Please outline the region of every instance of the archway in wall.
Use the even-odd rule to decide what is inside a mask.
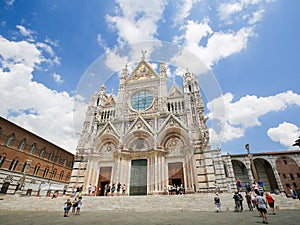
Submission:
[[[256,158],[258,159],[254,159],[254,163],[259,179],[263,182],[264,186],[268,192],[274,192],[275,189],[278,189],[278,185],[276,180],[275,177],[274,172],[271,165],[270,164],[267,160],[260,158]]]
[[[250,183],[250,181],[246,167],[241,161],[236,160],[232,160],[233,169],[236,181],[238,179],[239,179],[241,180],[241,184],[244,190],[245,190],[245,187],[246,183]]]

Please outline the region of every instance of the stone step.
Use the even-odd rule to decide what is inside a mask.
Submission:
[[[163,211],[167,212],[176,211],[215,211],[215,207],[213,199],[215,195],[212,193],[200,193],[198,194],[172,195],[131,196],[83,196],[83,205],[82,209],[88,211],[136,211],[134,212]],[[37,197],[33,196],[27,197],[23,197],[12,195],[0,195],[0,210],[11,210],[34,211],[63,211],[64,203],[67,198],[75,199],[68,196],[60,196],[57,198],[52,199],[49,197]],[[288,198],[282,196],[272,195],[275,200],[275,205],[280,209],[300,209],[300,200]],[[234,205],[233,194],[229,193],[220,193],[219,196],[221,200],[221,210],[226,211],[234,211]],[[244,201],[244,210],[248,210],[246,201]]]

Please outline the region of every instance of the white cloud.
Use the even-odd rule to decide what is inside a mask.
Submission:
[[[207,19],[202,22],[198,23],[194,21],[188,21],[185,30],[186,28],[185,34],[178,38],[185,40],[185,49],[194,54],[206,65],[206,69],[209,69],[212,65],[216,63],[221,59],[225,58],[231,55],[239,52],[246,48],[248,43],[248,39],[254,35],[253,28],[249,27],[242,28],[236,32],[232,31],[224,32],[214,32],[207,22],[209,22]],[[180,60],[183,65],[192,63],[189,58],[184,55],[183,56],[183,52],[175,56],[173,60],[179,62]],[[198,44],[203,38],[207,38],[206,46]],[[197,65],[191,65],[191,71],[199,73],[199,69],[195,70],[193,69],[197,68]]]
[[[254,24],[262,20],[264,12],[264,9],[259,9],[261,10],[258,10],[252,13],[252,16],[249,21],[249,24]]]
[[[43,84],[33,81],[33,71],[40,67],[42,63],[50,59],[44,55],[45,51],[36,44],[25,41],[11,41],[0,36],[0,94],[1,98],[0,105],[0,115],[12,121],[34,133],[74,153],[77,142],[76,138],[73,133],[73,98],[67,93],[49,89]],[[56,76],[57,80],[60,77]]]
[[[176,15],[175,15],[173,20],[175,25],[182,24],[187,17],[189,16],[194,4],[203,1],[201,0],[183,0],[179,1],[173,1],[176,2],[176,6],[177,10]]]
[[[56,83],[60,84],[63,83],[63,80],[62,80],[60,75],[56,73],[53,73],[52,75]]]
[[[275,127],[268,129],[267,134],[270,138],[273,141],[278,142],[282,145],[290,148],[297,149],[299,148],[295,146],[292,146],[298,138],[300,135],[300,128],[296,125],[291,123],[285,122],[282,123],[277,126],[279,127]]]
[[[220,19],[224,21],[229,24],[232,23],[232,16],[236,13],[241,12],[243,9],[243,4],[238,2],[234,2],[236,3],[224,3],[220,4],[219,9],[218,7],[218,12]]]
[[[128,61],[128,60],[127,56],[120,56],[117,51],[112,51],[108,50],[108,52],[106,54],[106,58],[105,62],[106,66],[114,72],[121,71],[121,67],[122,68],[125,66]]]
[[[34,41],[34,39],[32,35],[35,33],[31,30],[29,29],[28,29],[21,25],[17,25],[16,27],[18,28],[20,33],[21,33],[22,36],[28,37],[29,42],[30,41]]]
[[[233,102],[234,97],[231,93],[227,93],[221,97],[213,100],[207,104],[207,108],[211,111],[208,115],[211,120],[219,121],[221,127],[222,127],[220,132],[212,131],[211,132],[214,136],[211,140],[222,140],[227,141],[239,138],[244,135],[244,132],[249,128],[262,125],[259,118],[271,112],[277,112],[285,110],[289,107],[294,106],[300,106],[300,94],[295,93],[291,91],[287,91],[273,96],[264,97],[250,96],[248,95],[241,98],[237,101]],[[225,111],[218,109],[225,104]],[[293,135],[288,133],[285,135]]]
[[[159,0],[146,1],[124,0],[118,0],[119,5],[121,13],[119,14],[123,16],[111,16],[107,15],[106,19],[110,26],[118,31],[119,38],[119,42],[122,43],[124,42],[131,43],[142,41],[154,40],[157,30],[157,22],[161,19],[165,4],[165,1]]]

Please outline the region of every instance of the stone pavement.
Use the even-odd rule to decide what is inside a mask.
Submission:
[[[258,216],[258,212],[256,211],[251,212],[245,211],[241,213],[229,211],[216,213],[217,212],[198,212],[194,211],[178,212],[129,212],[107,211],[92,212],[83,210],[79,216],[72,215],[69,217],[63,217],[63,212],[48,212],[16,211],[12,211],[0,210],[0,225],[49,225],[53,224],[58,225],[64,224],[65,225],[75,225],[80,224],[84,225],[95,224],[99,225],[103,224],[108,225],[112,224],[116,225],[185,225],[202,224],[200,225],[225,224],[240,224],[244,225],[263,224],[262,219]],[[300,215],[299,210],[279,210],[276,215],[268,215],[269,224],[276,225],[298,225],[300,220]]]
[[[22,197],[14,195],[0,195],[0,225],[29,224],[87,224],[116,224],[120,225],[127,224],[154,224],[158,225],[195,224],[262,224],[262,220],[258,215],[257,211],[250,212],[245,209],[243,213],[234,212],[234,202],[232,198],[232,193],[223,193],[219,194],[222,203],[221,208],[222,212],[216,214],[213,202],[214,193],[204,193],[202,194],[176,195],[166,196],[159,195],[149,196],[83,196],[83,204],[82,211],[80,216],[71,215],[70,217],[63,217],[63,206],[65,201],[70,196],[63,196],[53,199],[49,197],[38,197],[34,196],[28,197]],[[300,224],[300,200],[273,195],[277,209],[277,215],[268,215],[270,224],[278,224],[282,225],[289,224]],[[247,208],[245,201],[243,209]]]

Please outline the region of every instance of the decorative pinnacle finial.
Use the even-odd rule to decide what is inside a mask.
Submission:
[[[142,50],[141,53],[142,51],[142,55],[141,59],[144,60],[145,60],[145,55],[147,52],[147,50]]]

